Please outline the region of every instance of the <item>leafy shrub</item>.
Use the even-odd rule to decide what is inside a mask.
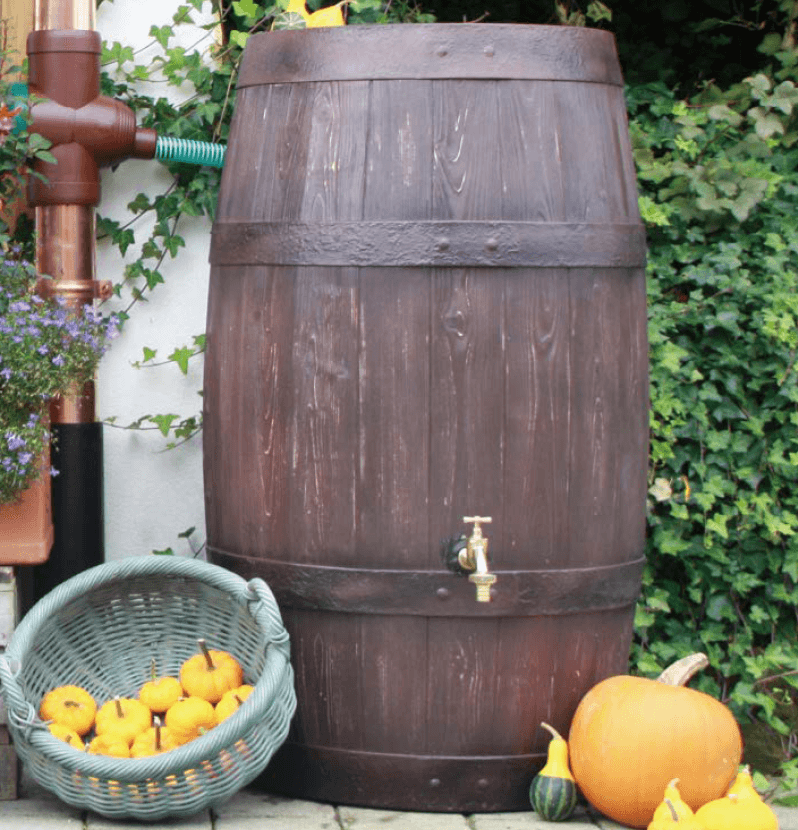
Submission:
[[[702,650],[709,655],[713,671],[702,680],[705,690],[727,701],[742,721],[757,717],[779,740],[788,784],[798,780],[798,759],[793,760],[797,737],[798,664],[798,431],[798,220],[795,209],[798,181],[794,109],[798,101],[794,77],[798,52],[769,40],[776,66],[724,91],[710,85],[691,101],[678,101],[661,82],[628,90],[630,126],[638,171],[641,210],[649,230],[651,433],[648,563],[636,618],[635,671],[649,675],[688,651]]]

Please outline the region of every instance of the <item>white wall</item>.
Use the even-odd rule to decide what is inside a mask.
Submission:
[[[123,426],[146,414],[175,413],[185,417],[201,410],[202,358],[193,360],[187,379],[174,364],[157,368],[137,369],[130,364],[141,359],[143,346],[157,349],[163,359],[176,347],[191,344],[193,336],[204,332],[209,271],[208,258],[211,225],[208,219],[184,219],[177,228],[187,243],[174,260],[166,259],[161,269],[167,283],[157,287],[146,304],[139,304],[100,366],[97,385],[98,419],[113,417]],[[177,535],[195,525],[195,540],[204,541],[204,521],[201,434],[177,449],[164,451],[165,441],[159,432],[129,431],[106,425],[104,429],[105,519],[106,560],[172,547],[176,553],[188,553],[188,544]],[[105,41],[131,45],[136,51],[152,41],[147,33],[152,25],[170,25],[179,0],[118,0],[101,4],[97,13],[97,28]],[[97,213],[125,222],[132,218],[126,206],[140,191],[153,195],[164,192],[170,181],[168,171],[157,161],[130,160],[102,174],[102,200]],[[120,281],[125,264],[117,249],[101,241],[97,248],[97,279]],[[134,225],[137,244],[128,253],[126,260],[136,259],[138,245],[147,238],[151,220],[145,217]],[[183,26],[179,28],[181,45],[191,46],[206,33],[197,27]],[[211,3],[203,5],[204,17],[194,14],[197,24],[210,20]],[[128,297],[123,302],[112,300],[103,309],[125,307]],[[180,95],[160,83],[157,94]],[[146,50],[137,56],[140,63],[149,61]]]

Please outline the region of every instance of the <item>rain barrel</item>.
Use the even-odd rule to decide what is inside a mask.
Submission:
[[[644,269],[645,250],[618,58],[611,34],[583,28],[492,24],[425,24],[280,31],[251,36],[244,53],[212,239],[204,399],[204,475],[209,559],[246,577],[262,577],[275,593],[290,637],[299,708],[288,739],[266,771],[262,786],[297,798],[405,810],[480,812],[529,809],[528,783],[544,761],[548,738],[542,720],[565,733],[579,700],[598,680],[627,670],[634,608],[643,568],[647,453],[647,353]],[[470,531],[464,516],[487,515],[488,567],[496,577],[489,602],[477,602],[474,584],[449,566],[453,540]]]

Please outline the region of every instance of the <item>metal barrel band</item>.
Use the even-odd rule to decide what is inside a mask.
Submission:
[[[638,223],[617,224],[491,221],[431,221],[255,222],[220,220],[214,224],[210,258],[211,263],[229,265],[288,265],[386,267],[458,267],[477,266],[514,268],[543,267],[547,268],[584,267],[628,268],[645,266],[645,229]]]

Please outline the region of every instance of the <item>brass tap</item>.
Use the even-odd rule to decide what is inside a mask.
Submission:
[[[472,572],[469,576],[469,581],[476,585],[476,598],[478,602],[490,602],[490,587],[496,582],[497,577],[489,572],[488,568],[487,553],[489,540],[482,533],[481,524],[492,522],[492,517],[486,517],[474,516],[462,518],[465,523],[473,523],[472,533],[465,548],[460,551],[458,558],[461,567]]]

